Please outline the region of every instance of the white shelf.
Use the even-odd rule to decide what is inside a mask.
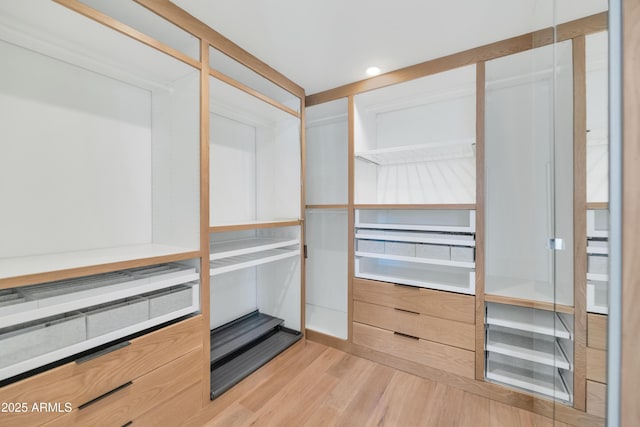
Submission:
[[[572,301],[564,301],[560,300],[555,292],[553,283],[516,278],[497,276],[486,276],[485,281],[485,293],[489,295],[527,300],[551,304],[555,303],[570,306],[574,305]]]
[[[0,259],[0,279],[10,278],[28,275],[46,273],[64,270],[94,266],[141,259],[177,255],[200,250],[196,248],[188,248],[155,244],[145,244],[141,245],[132,245],[71,252]]]
[[[300,248],[292,249],[285,249],[279,248],[259,252],[249,253],[217,260],[210,262],[210,275],[213,276],[255,266],[293,257],[300,256]]]
[[[562,321],[557,313],[544,310],[537,310],[529,308],[504,304],[488,303],[487,310],[486,323],[490,325],[494,325],[551,336],[567,339],[573,339],[572,333]]]
[[[455,140],[429,143],[363,151],[355,153],[356,158],[360,158],[378,165],[385,165],[415,163],[446,160],[464,158],[473,158],[475,155],[475,139],[471,139]]]
[[[425,258],[404,256],[387,254],[363,252],[358,251],[354,253],[357,257],[370,258],[383,259],[407,262],[425,264],[445,266],[467,268],[475,268],[475,262],[466,262],[437,259],[429,259]]]
[[[77,310],[87,307],[122,299],[190,282],[200,280],[195,268],[176,264],[163,264],[154,266],[132,269],[47,283],[1,291],[7,294],[12,293],[16,298],[0,305],[0,328],[2,328]]]
[[[436,267],[428,268],[424,264],[406,263],[402,264],[402,261],[377,260],[372,258],[357,258],[355,261],[355,276],[361,278],[415,286],[420,287],[473,295],[475,292],[475,272],[471,271],[448,271],[444,269]]]
[[[279,238],[265,238],[258,237],[219,242],[211,242],[211,248],[210,259],[211,261],[232,257],[285,247],[299,244],[299,239]]]
[[[599,282],[595,283],[591,283],[587,282],[587,311],[592,313],[603,314],[608,314],[608,287],[607,283]]]
[[[85,339],[62,348],[55,349],[33,357],[0,368],[0,381],[28,371],[99,346],[121,338],[167,322],[195,312],[200,309],[199,298],[199,283],[192,283],[192,300],[190,306],[178,309],[113,331],[93,338],[86,339],[86,330],[79,333],[84,334]],[[55,341],[50,340],[46,344],[51,345],[55,345]],[[80,313],[75,316],[86,316]],[[84,324],[84,319],[81,318],[81,324]]]
[[[449,234],[441,233],[401,232],[385,232],[381,229],[379,233],[376,232],[368,233],[364,230],[356,230],[355,239],[362,239],[379,240],[403,242],[416,243],[424,243],[457,246],[475,247],[475,241],[472,235]]]
[[[597,246],[593,244],[589,244],[592,242],[588,242],[587,249],[587,254],[602,255],[608,255],[609,251],[608,244],[604,246]]]
[[[475,210],[440,210],[418,209],[414,210],[372,209],[357,209],[355,213],[355,228],[385,230],[422,231],[444,232],[455,233],[475,233]]]
[[[572,370],[571,363],[566,356],[555,339],[547,336],[536,336],[532,334],[527,336],[489,328],[487,332],[487,341],[486,350],[491,352],[513,357],[567,370]]]
[[[518,363],[518,359],[514,359],[497,355],[490,353],[487,362],[486,378],[490,380],[516,387],[536,393],[564,401],[570,402],[572,400],[570,391],[567,387],[562,375],[561,371],[555,368],[543,365],[527,366],[530,362]]]
[[[215,223],[210,225],[210,227],[232,227],[255,228],[260,228],[261,226],[274,224],[275,227],[278,224],[283,224],[284,227],[289,223],[298,222],[301,220],[298,218],[276,218],[278,219],[264,220],[252,220],[237,222],[233,222]]]
[[[587,273],[587,280],[591,281],[604,282],[608,282],[609,278],[608,279],[608,274],[591,273]]]

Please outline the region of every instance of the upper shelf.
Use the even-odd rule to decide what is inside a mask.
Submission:
[[[247,221],[239,223],[228,223],[211,225],[209,230],[212,234],[214,232],[233,231],[246,230],[281,227],[292,226],[296,226],[301,224],[301,220],[297,218],[285,218],[287,219],[263,220]]]
[[[267,238],[257,237],[255,238],[250,238],[226,241],[222,242],[213,242],[211,245],[210,260],[217,260],[242,255],[248,254],[295,245],[299,243],[299,239],[281,238]]]
[[[259,252],[247,253],[243,255],[232,256],[210,262],[210,275],[213,276],[242,269],[256,266],[292,257],[296,257],[300,255],[300,248],[279,248],[275,249],[263,250]]]
[[[475,156],[475,139],[472,138],[468,139],[437,142],[415,145],[376,149],[372,150],[356,152],[354,156],[379,165],[385,165],[415,163],[465,158],[471,158]]]
[[[373,209],[357,209],[355,215],[355,227],[366,229],[393,230],[422,231],[434,231],[458,233],[475,233],[475,210],[439,210],[435,211],[423,210],[395,210]]]
[[[60,253],[38,255],[0,259],[0,288],[6,288],[38,283],[118,270],[121,269],[199,257],[199,250],[181,247],[156,244],[142,244]]]

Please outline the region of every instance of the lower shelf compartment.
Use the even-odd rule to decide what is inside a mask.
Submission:
[[[211,385],[210,398],[213,400],[255,371],[303,337],[301,333],[284,327],[284,320],[256,311],[250,313],[211,331]]]
[[[572,402],[572,392],[563,376],[562,370],[549,366],[530,363],[526,361],[505,356],[489,352],[487,357],[486,378],[494,382],[503,384],[546,396],[554,399],[566,402]]]

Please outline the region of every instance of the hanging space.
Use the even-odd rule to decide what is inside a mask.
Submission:
[[[302,284],[301,160],[300,103],[298,98],[212,48],[211,53],[210,104],[210,257],[211,399],[214,399],[296,342],[302,337]]]

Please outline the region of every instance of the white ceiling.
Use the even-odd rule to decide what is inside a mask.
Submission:
[[[305,88],[307,95],[366,78],[365,69],[374,64],[385,72],[553,25],[554,22],[563,22],[607,10],[607,0],[397,0],[247,0],[223,1],[201,0],[172,0],[173,2]]]

